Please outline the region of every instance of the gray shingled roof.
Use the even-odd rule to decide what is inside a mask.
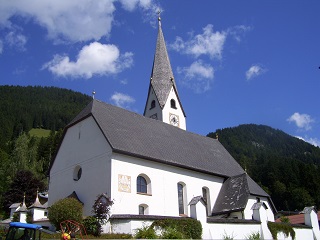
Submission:
[[[176,93],[181,106],[182,107],[178,93],[172,70],[169,58],[167,51],[163,33],[160,22],[159,21],[158,35],[156,44],[156,48],[150,82],[150,87],[152,87],[158,100],[160,107],[163,108],[166,102],[172,87],[173,86]],[[185,111],[182,109],[183,113]]]
[[[160,25],[159,24],[158,34],[154,59],[152,71],[151,76],[151,80],[150,84],[151,84],[154,90],[160,105],[163,109],[164,104],[165,104],[171,89],[174,83],[173,74],[165,43],[163,33]]]
[[[72,125],[86,117],[93,116],[114,152],[125,154],[163,163],[216,175],[227,177],[238,175],[245,172],[241,167],[227,151],[218,140],[192,133],[154,119],[148,118],[133,112],[120,108],[95,100],[93,100],[90,104],[86,106],[72,122],[68,126]]]
[[[46,207],[40,203],[38,196],[38,192],[37,195],[35,202],[30,206],[27,208],[40,208],[45,209]]]
[[[250,195],[270,197],[261,187],[250,178],[250,176],[245,173],[237,176],[230,177],[226,180],[223,185],[221,189],[214,207],[212,213],[213,215],[217,214],[221,214],[226,212],[239,211],[243,210],[246,206],[248,199]],[[271,204],[273,204],[270,200]]]

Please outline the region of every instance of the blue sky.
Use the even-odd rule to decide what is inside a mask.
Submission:
[[[22,85],[53,86],[70,89],[90,95],[95,90],[95,98],[142,114],[146,100],[154,54],[157,34],[157,10],[161,9],[162,28],[179,93],[187,118],[187,130],[203,135],[218,129],[252,123],[268,125],[294,136],[300,137],[313,144],[320,146],[320,113],[319,109],[320,71],[320,2],[315,0],[302,1],[292,0],[263,0],[259,1],[213,0],[167,0],[163,1],[143,0],[41,0],[0,0],[0,85]]]

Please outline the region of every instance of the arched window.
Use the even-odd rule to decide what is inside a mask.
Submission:
[[[148,205],[144,204],[140,204],[139,207],[139,215],[145,215],[149,214],[149,210]]]
[[[150,109],[156,108],[155,107],[155,100],[152,100]]]
[[[176,109],[176,103],[174,99],[171,99],[170,103],[171,107],[172,108]]]
[[[184,214],[186,213],[185,208],[186,205],[185,204],[186,199],[185,194],[185,185],[181,183],[179,183],[177,184],[178,196],[178,201],[179,211],[179,215]]]
[[[147,193],[147,182],[145,178],[141,176],[138,176],[137,179],[137,192],[142,193]]]
[[[137,185],[137,193],[141,194],[145,194],[150,195],[152,194],[151,187],[151,181],[149,177],[145,174],[140,174],[137,178],[136,187]]]

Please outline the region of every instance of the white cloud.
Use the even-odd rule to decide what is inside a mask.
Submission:
[[[3,50],[3,42],[0,38],[0,54],[2,54]]]
[[[243,25],[238,25],[233,27],[232,27],[227,30],[228,35],[232,36],[237,42],[241,42],[242,39],[244,34],[249,31],[252,30],[252,27]]]
[[[184,75],[184,77],[182,83],[190,88],[195,90],[198,93],[204,92],[210,89],[210,85],[212,80],[214,77],[214,71],[213,67],[207,64],[205,64],[200,60],[193,62],[189,67],[185,67],[183,68],[179,67],[177,68],[177,72]]]
[[[83,41],[98,40],[110,34],[116,8],[114,4],[117,0],[60,0],[40,0],[42,1],[34,0],[11,0],[9,1],[1,1],[0,8],[0,26],[11,28],[13,24],[10,19],[13,16],[18,16],[30,19],[47,30],[48,37],[58,43],[62,41],[74,42]],[[154,10],[154,15],[156,6],[151,0],[121,0],[123,7],[127,10],[133,11],[138,6],[142,8],[148,16],[150,10]]]
[[[140,7],[144,9],[149,9],[152,5],[152,1],[150,0],[119,0],[121,3],[124,9],[128,11],[132,11],[136,9],[136,7]]]
[[[25,45],[27,41],[27,38],[23,35],[15,31],[11,31],[6,35],[5,40],[6,42],[9,46],[14,48],[20,51],[25,51]]]
[[[112,95],[111,99],[114,104],[119,107],[126,108],[128,109],[130,104],[131,104],[135,102],[135,99],[128,95],[121,93],[116,92]]]
[[[295,113],[286,120],[289,122],[294,122],[298,128],[306,130],[311,130],[312,128],[311,124],[314,122],[314,118],[313,120],[310,115],[306,114],[301,114],[297,112]]]
[[[264,67],[257,65],[253,65],[249,68],[250,69],[246,71],[246,78],[247,80],[251,80],[251,79],[256,77],[266,72],[267,71]]]
[[[203,28],[203,33],[191,37],[191,40],[185,41],[180,37],[176,37],[175,43],[168,45],[173,49],[179,52],[192,55],[197,58],[201,55],[208,55],[212,59],[216,58],[217,59],[221,59],[224,45],[227,36],[227,32],[217,32],[219,31],[213,32],[213,25],[209,24]]]
[[[68,56],[57,55],[49,62],[44,65],[42,69],[47,69],[57,76],[65,77],[69,76],[77,78],[79,77],[90,78],[94,75],[101,75],[116,74],[127,68],[131,67],[133,63],[133,53],[127,52],[121,55],[119,49],[115,45],[107,44],[102,44],[98,42],[94,42],[89,45],[84,46],[79,53],[75,62],[71,61]]]
[[[203,33],[195,35],[193,31],[189,33],[189,40],[184,40],[178,35],[173,43],[168,45],[168,47],[182,54],[186,54],[191,55],[197,59],[203,56],[208,56],[212,60],[214,59],[221,60],[224,48],[225,43],[228,36],[231,36],[239,42],[241,41],[241,39],[245,32],[249,31],[251,28],[247,26],[243,25],[239,25],[234,27],[229,28],[224,31],[214,31],[212,24],[208,24],[202,29]],[[201,60],[197,60],[187,67],[180,67],[177,69],[179,74],[184,74],[185,76],[183,83],[193,89],[198,93],[206,91],[210,89],[211,82],[214,77],[214,68],[210,65],[206,64]]]
[[[296,136],[297,138],[309,143],[317,147],[320,147],[320,139],[314,138],[310,138],[306,137]]]

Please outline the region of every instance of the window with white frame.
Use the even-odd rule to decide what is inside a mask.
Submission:
[[[152,195],[151,194],[151,183],[150,179],[147,175],[143,174],[140,174],[137,178],[137,185],[136,183],[137,189],[137,193],[144,194]]]
[[[144,204],[140,204],[139,207],[139,215],[145,215],[149,214],[149,209],[148,205]]]

